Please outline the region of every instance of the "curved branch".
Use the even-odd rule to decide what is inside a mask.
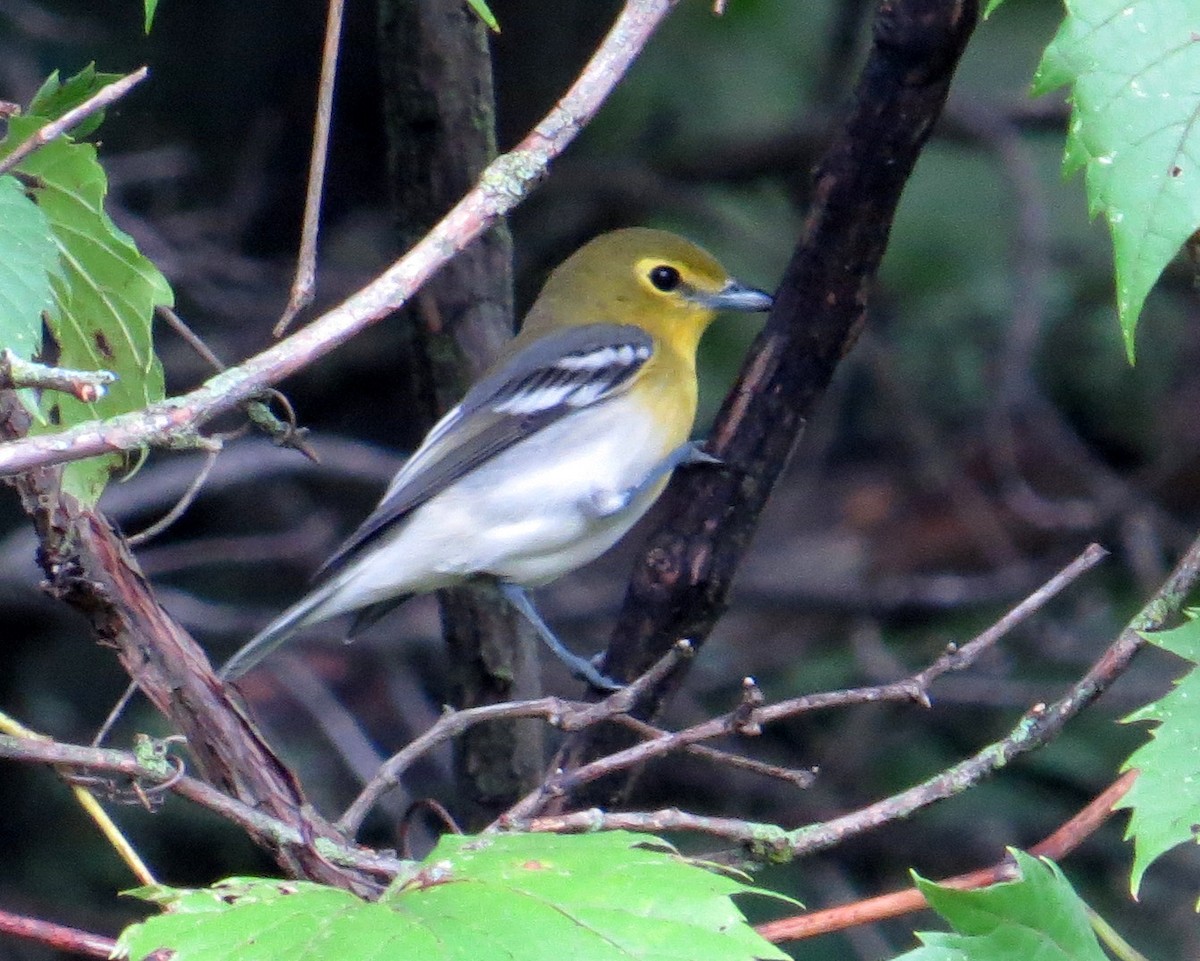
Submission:
[[[589,121],[641,51],[653,32],[679,0],[628,0],[611,29],[575,83],[544,119],[513,150],[489,164],[476,185],[429,233],[376,280],[287,339],[240,364],[211,378],[196,390],[105,421],[90,421],[60,432],[0,443],[0,475],[153,445],[164,445],[203,426],[208,420],[300,370],[404,304],[414,292],[456,254],[524,199],[546,172],[550,162],[559,155]]]

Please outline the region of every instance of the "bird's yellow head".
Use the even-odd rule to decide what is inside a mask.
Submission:
[[[605,233],[588,242],[553,271],[525,319],[522,331],[523,339],[566,326],[601,323],[635,324],[686,356],[693,355],[703,332],[720,311],[763,311],[771,306],[769,294],[737,283],[709,253],[673,233],[645,228],[628,228]]]

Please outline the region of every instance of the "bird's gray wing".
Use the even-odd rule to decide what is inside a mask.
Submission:
[[[624,392],[652,354],[654,342],[648,333],[632,325],[596,324],[567,328],[542,337],[507,358],[472,387],[463,400],[438,423],[393,480],[379,505],[323,566],[321,574],[342,566],[418,507],[482,464],[573,411]]]

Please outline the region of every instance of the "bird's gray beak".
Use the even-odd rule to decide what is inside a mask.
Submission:
[[[761,290],[744,285],[731,279],[722,289],[715,293],[697,293],[695,299],[704,306],[714,310],[723,311],[754,312],[765,311],[771,308],[773,299],[771,295]]]

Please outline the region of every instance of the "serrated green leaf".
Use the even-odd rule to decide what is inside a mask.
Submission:
[[[501,31],[497,20],[487,4],[486,0],[467,0],[469,6],[484,23],[488,28],[497,33]]]
[[[104,87],[121,78],[121,74],[96,72],[94,63],[91,63],[64,82],[60,82],[58,70],[52,72],[39,89],[25,112],[30,116],[39,117],[43,123],[57,119],[95,95]],[[70,130],[75,139],[82,139],[99,127],[104,118],[104,111],[98,111]]]
[[[175,961],[301,961],[431,957],[444,961],[485,961],[492,958],[556,961],[695,961],[747,961],[752,958],[787,960],[787,956],[756,934],[729,898],[743,893],[761,893],[735,879],[705,870],[640,835],[610,833],[580,836],[512,835],[444,838],[426,860],[374,904],[346,892],[309,883],[238,879],[202,891],[152,892],[156,901],[167,899],[171,912],[130,927],[121,936],[120,947],[135,958],[162,946],[172,949]]]
[[[916,883],[932,907],[954,928],[954,933],[918,932],[923,946],[901,956],[895,961],[1011,961],[1016,958],[1040,961],[1107,961],[1090,926],[1085,905],[1054,863],[1012,849],[1021,876],[1017,880],[966,891],[942,886],[913,874]]]
[[[1132,810],[1125,838],[1134,840],[1134,859],[1130,880],[1131,892],[1136,899],[1146,870],[1161,855],[1187,840],[1200,841],[1196,826],[1200,821],[1200,672],[1194,668],[1200,661],[1200,611],[1190,609],[1188,622],[1174,630],[1145,634],[1148,641],[1191,662],[1194,667],[1176,681],[1172,691],[1159,700],[1145,706],[1126,717],[1124,723],[1148,721],[1154,724],[1149,741],[1136,750],[1121,769],[1137,768],[1140,772],[1132,787],[1115,807]]]
[[[41,348],[42,312],[52,306],[51,278],[58,270],[58,252],[51,236],[49,222],[38,206],[30,200],[20,182],[11,176],[2,176],[0,180],[0,346],[10,349],[23,359],[30,360]]]
[[[1197,107],[1193,81],[1200,70],[1200,6],[1190,0],[1066,0],[1067,15],[1038,68],[1033,91],[1040,94],[1070,83],[1072,110],[1064,167],[1067,174],[1083,167],[1092,216],[1103,214],[1108,222],[1114,245],[1118,313],[1129,357],[1133,360],[1136,325],[1147,294],[1187,238],[1200,227],[1200,126],[1195,123]]]
[[[131,238],[113,224],[102,207],[108,183],[92,146],[61,137],[35,151],[17,167],[32,185],[27,189],[48,221],[62,270],[50,280],[54,306],[47,314],[48,326],[58,346],[53,359],[57,365],[78,369],[112,371],[119,378],[98,401],[88,404],[61,392],[43,392],[40,411],[49,425],[68,426],[95,418],[105,418],[137,409],[164,397],[163,371],[153,349],[151,326],[155,306],[173,303],[171,288],[156,267],[139,252]],[[63,487],[87,503],[95,503],[112,471],[124,464],[124,457],[117,455],[73,463],[64,468]],[[12,119],[0,155],[44,124],[46,118],[30,115]]]

